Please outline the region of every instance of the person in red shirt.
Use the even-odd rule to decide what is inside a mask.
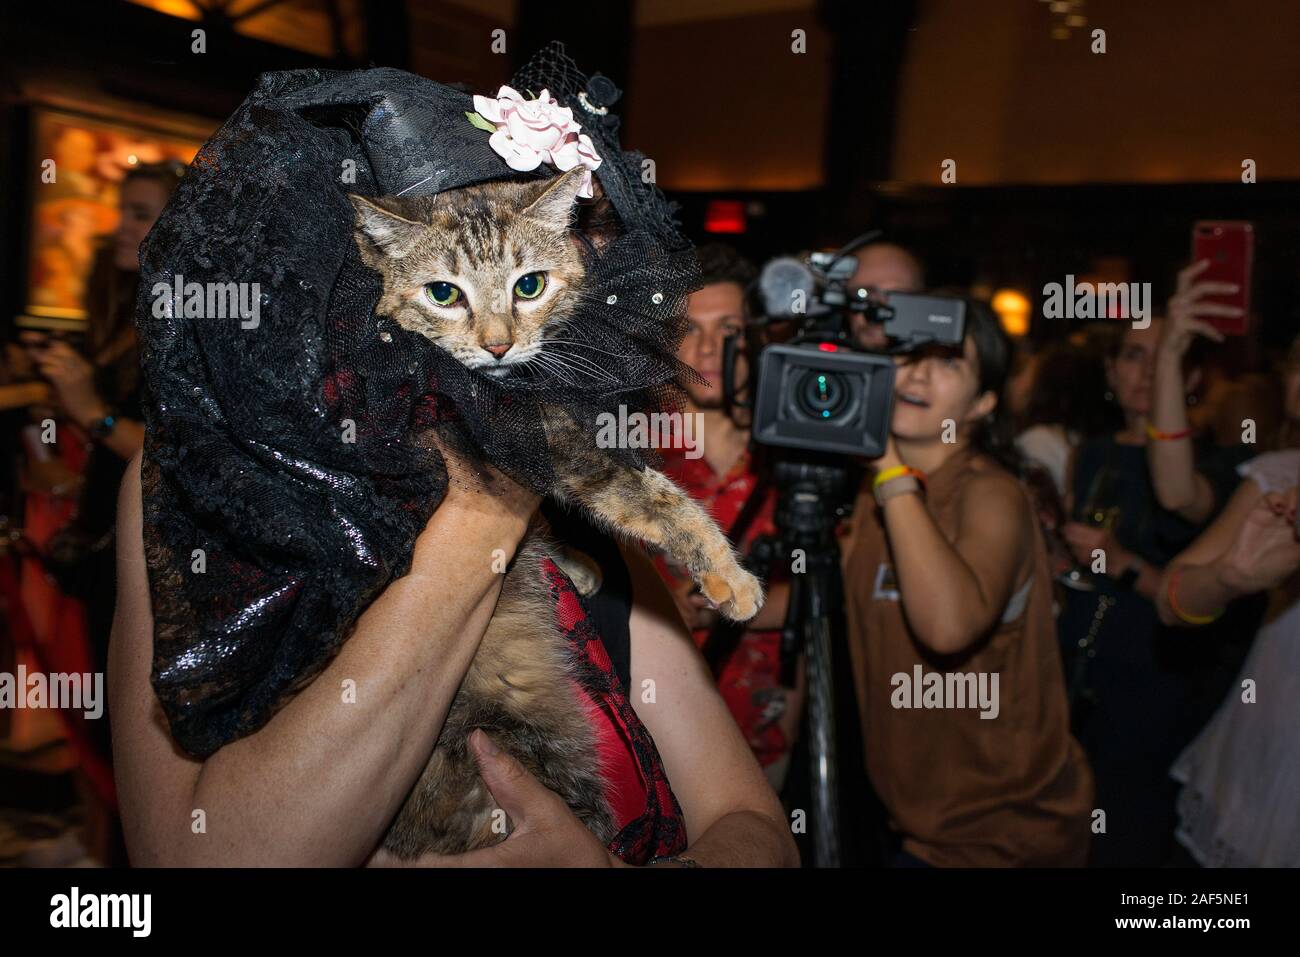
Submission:
[[[689,298],[688,308],[689,330],[677,355],[706,381],[688,383],[686,414],[696,416],[692,441],[661,450],[665,473],[708,509],[721,528],[729,533],[760,481],[754,467],[747,421],[736,421],[723,407],[722,378],[723,339],[744,332],[745,289],[754,278],[755,268],[728,246],[713,243],[698,248],[703,286]],[[775,789],[781,790],[799,724],[802,704],[802,661],[797,671],[796,688],[783,687],[780,676],[780,634],[788,599],[787,586],[765,568],[757,571],[768,582],[768,599],[757,617],[752,620],[722,664],[719,679],[719,691]],[[683,571],[659,558],[655,561],[698,645],[703,649],[719,618]],[[775,487],[758,490],[764,502],[736,543],[743,555],[758,535],[774,533]],[[737,382],[746,379],[743,356],[738,359]]]

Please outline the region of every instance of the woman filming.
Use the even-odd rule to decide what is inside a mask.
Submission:
[[[1033,511],[1017,480],[992,457],[995,416],[1010,357],[1009,344],[988,306],[970,301],[961,350],[930,348],[903,358],[897,370],[891,437],[870,481],[858,498],[845,563],[850,648],[870,778],[903,842],[894,863],[901,866],[1081,865],[1088,850],[1092,781],[1082,751],[1069,734],[1067,705],[1052,616],[1052,579]]]

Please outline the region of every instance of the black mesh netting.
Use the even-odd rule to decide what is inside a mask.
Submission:
[[[138,319],[147,395],[143,476],[144,540],[156,623],[152,680],[178,744],[200,757],[258,728],[328,663],[368,604],[409,566],[414,540],[446,492],[447,472],[438,453],[416,439],[434,423],[455,430],[459,444],[540,493],[552,485],[551,459],[541,426],[540,405],[562,405],[595,438],[598,414],[678,408],[680,376],[689,374],[676,360],[687,296],[696,284],[696,261],[660,192],[643,178],[641,156],[619,151],[617,117],[600,102],[617,96],[601,78],[583,78],[558,44],[543,51],[515,79],[516,90],[548,90],[572,110],[603,160],[595,175],[611,209],[588,253],[588,281],[573,319],[552,334],[557,361],[504,381],[470,370],[420,336],[374,313],[382,281],[358,260],[348,194],[418,196],[520,174],[511,170],[464,115],[473,109],[471,95],[397,70],[269,73],[202,150],[144,246]],[[197,289],[242,289],[248,309],[232,316],[215,300],[193,298]],[[631,465],[644,466],[643,451],[611,449]]]

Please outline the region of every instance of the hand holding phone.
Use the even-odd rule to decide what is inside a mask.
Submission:
[[[1193,225],[1192,248],[1193,264],[1207,263],[1196,277],[1198,282],[1218,284],[1203,296],[1204,305],[1217,308],[1201,308],[1197,315],[1226,335],[1240,336],[1249,333],[1250,297],[1254,250],[1254,232],[1252,223],[1239,221],[1200,221]],[[1227,291],[1226,286],[1234,286],[1236,291]]]

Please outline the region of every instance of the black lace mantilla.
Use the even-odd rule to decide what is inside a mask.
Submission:
[[[546,49],[514,79],[518,90],[548,89],[579,118],[603,160],[595,175],[616,216],[614,238],[589,252],[588,283],[577,318],[556,337],[572,340],[575,353],[595,360],[504,382],[469,370],[429,342],[374,313],[381,279],[358,261],[348,194],[418,196],[499,178],[556,174],[549,166],[527,175],[511,171],[464,114],[473,111],[471,95],[394,69],[269,73],[201,151],[141,251],[142,279],[137,315],[146,385],[143,481],[144,537],[155,621],[152,681],[180,747],[199,757],[259,728],[333,657],[368,604],[409,566],[413,541],[445,494],[447,477],[439,454],[415,439],[434,423],[455,429],[462,445],[540,493],[552,484],[551,460],[538,414],[541,403],[562,403],[595,438],[599,414],[678,407],[683,368],[676,360],[687,296],[696,284],[696,261],[660,191],[642,178],[641,156],[619,150],[617,117],[599,101],[610,85],[582,77],[557,44]],[[192,302],[193,282],[202,290],[239,289],[246,308],[236,315]],[[644,466],[641,450],[610,450],[635,466]]]

